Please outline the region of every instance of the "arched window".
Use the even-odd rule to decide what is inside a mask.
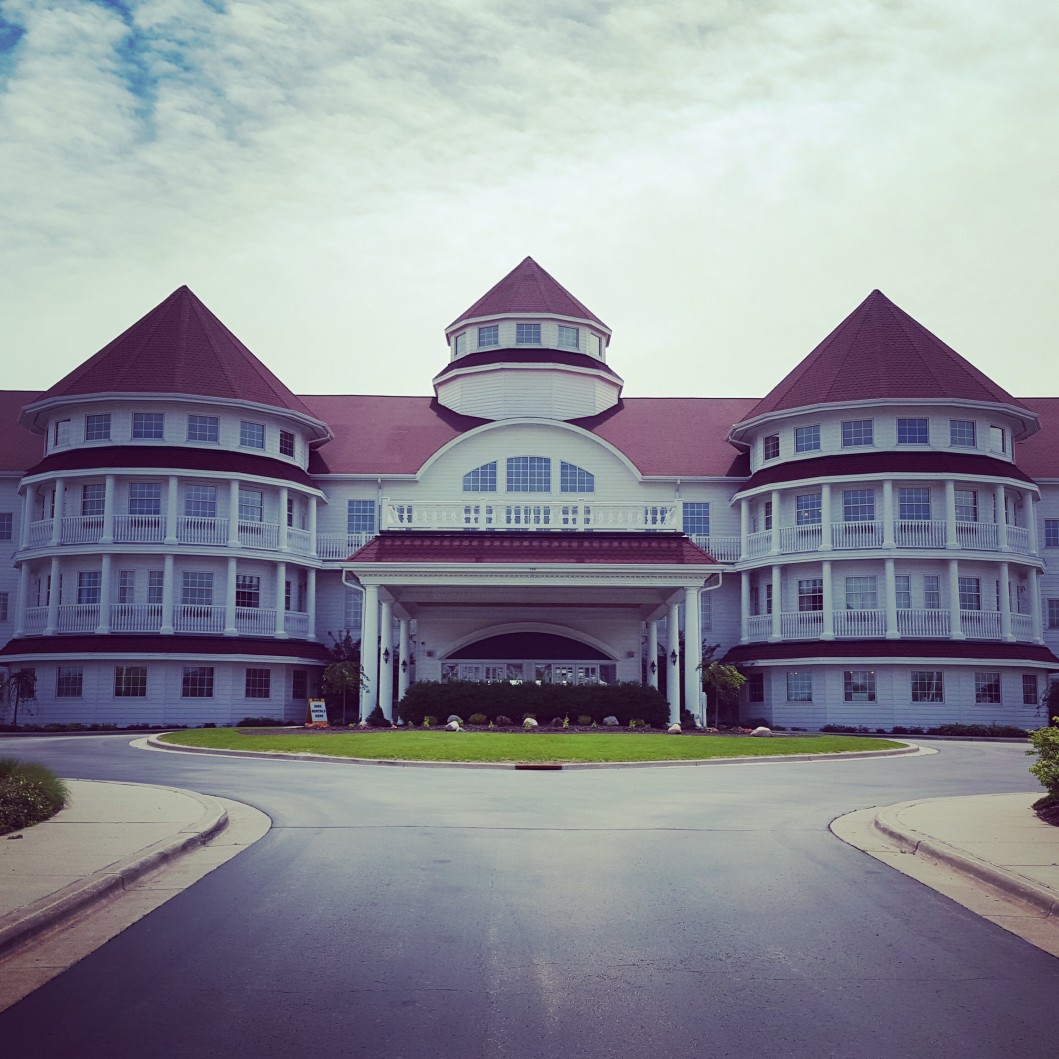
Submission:
[[[497,488],[497,465],[496,460],[473,469],[463,476],[463,492],[495,492]]]
[[[581,494],[594,492],[594,475],[578,466],[562,461],[560,472],[560,491],[564,493],[574,493]]]
[[[507,492],[550,492],[550,461],[547,457],[530,456],[511,457],[507,461]]]

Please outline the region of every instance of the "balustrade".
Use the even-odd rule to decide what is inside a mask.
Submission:
[[[180,516],[177,520],[177,538],[179,542],[185,544],[226,545],[228,540],[228,518],[222,518],[187,516]]]
[[[110,631],[117,632],[156,633],[160,630],[162,623],[162,604],[138,604],[120,603],[110,605]]]
[[[240,520],[238,524],[238,538],[241,546],[272,550],[277,550],[279,546],[279,525],[274,523]]]
[[[194,633],[223,633],[225,626],[225,606],[220,606],[193,604],[182,604],[174,607],[174,628],[175,632]]]
[[[58,631],[71,633],[94,632],[99,624],[100,609],[98,604],[63,604],[58,607]]]
[[[114,541],[121,543],[163,543],[166,535],[166,520],[164,515],[120,514],[114,517]]]
[[[304,612],[286,611],[284,618],[285,631],[289,636],[297,638],[307,638],[309,630],[309,614]]]

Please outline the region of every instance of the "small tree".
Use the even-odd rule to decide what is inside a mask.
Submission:
[[[9,672],[5,677],[0,678],[0,691],[11,708],[12,726],[17,728],[20,705],[36,700],[36,677],[34,669],[20,669]]]
[[[323,671],[322,684],[325,694],[342,696],[342,722],[344,726],[347,722],[347,704],[349,692],[354,691],[359,694],[364,679],[360,663],[360,641],[354,641],[348,631],[340,638],[329,632],[332,643],[329,652],[333,660]]]
[[[748,679],[738,667],[713,660],[713,656],[718,648],[717,644],[703,645],[703,661],[700,667],[702,685],[707,694],[707,700],[715,703],[715,723],[720,724],[722,707],[727,719],[738,718],[739,691]]]
[[[1037,711],[1038,715],[1043,711],[1044,717],[1052,719],[1051,724],[1059,725],[1057,717],[1059,713],[1059,680],[1047,682],[1041,696]]]

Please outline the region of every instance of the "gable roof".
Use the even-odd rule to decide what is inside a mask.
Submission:
[[[609,328],[528,255],[524,260],[452,322],[446,330],[447,335],[464,320],[509,314],[539,315],[544,314],[575,318],[592,322],[609,334]]]
[[[111,342],[38,397],[38,401],[88,394],[130,393],[145,394],[180,394],[250,402],[312,416],[308,408],[233,334],[186,285],[179,288]]]
[[[878,399],[962,399],[1021,407],[1019,402],[880,292],[875,290],[750,411],[749,420],[769,413],[812,405]]]

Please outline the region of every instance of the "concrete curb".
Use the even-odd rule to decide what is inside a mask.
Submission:
[[[935,752],[914,744],[892,749],[826,754],[806,754],[678,760],[623,762],[472,762],[410,761],[395,759],[368,759],[343,756],[275,751],[251,751],[185,746],[161,742],[155,735],[136,742],[144,742],[154,749],[172,752],[265,759],[279,759],[399,767],[517,770],[522,771],[563,771],[618,768],[671,767],[690,767],[733,764],[762,764],[796,762],[808,763],[868,758],[912,755]]]
[[[1046,917],[1059,916],[1059,897],[1049,889],[1009,870],[985,861],[968,852],[952,846],[937,838],[925,836],[898,823],[898,815],[902,810],[923,803],[918,800],[889,806],[879,810],[871,826],[898,848],[900,852],[922,857],[942,864],[1042,911]]]
[[[57,926],[88,908],[109,898],[157,868],[204,844],[222,831],[228,825],[228,814],[225,808],[213,798],[180,788],[161,787],[200,802],[204,812],[199,820],[185,827],[175,836],[161,840],[133,855],[75,882],[52,894],[0,918],[0,956],[36,936]]]

